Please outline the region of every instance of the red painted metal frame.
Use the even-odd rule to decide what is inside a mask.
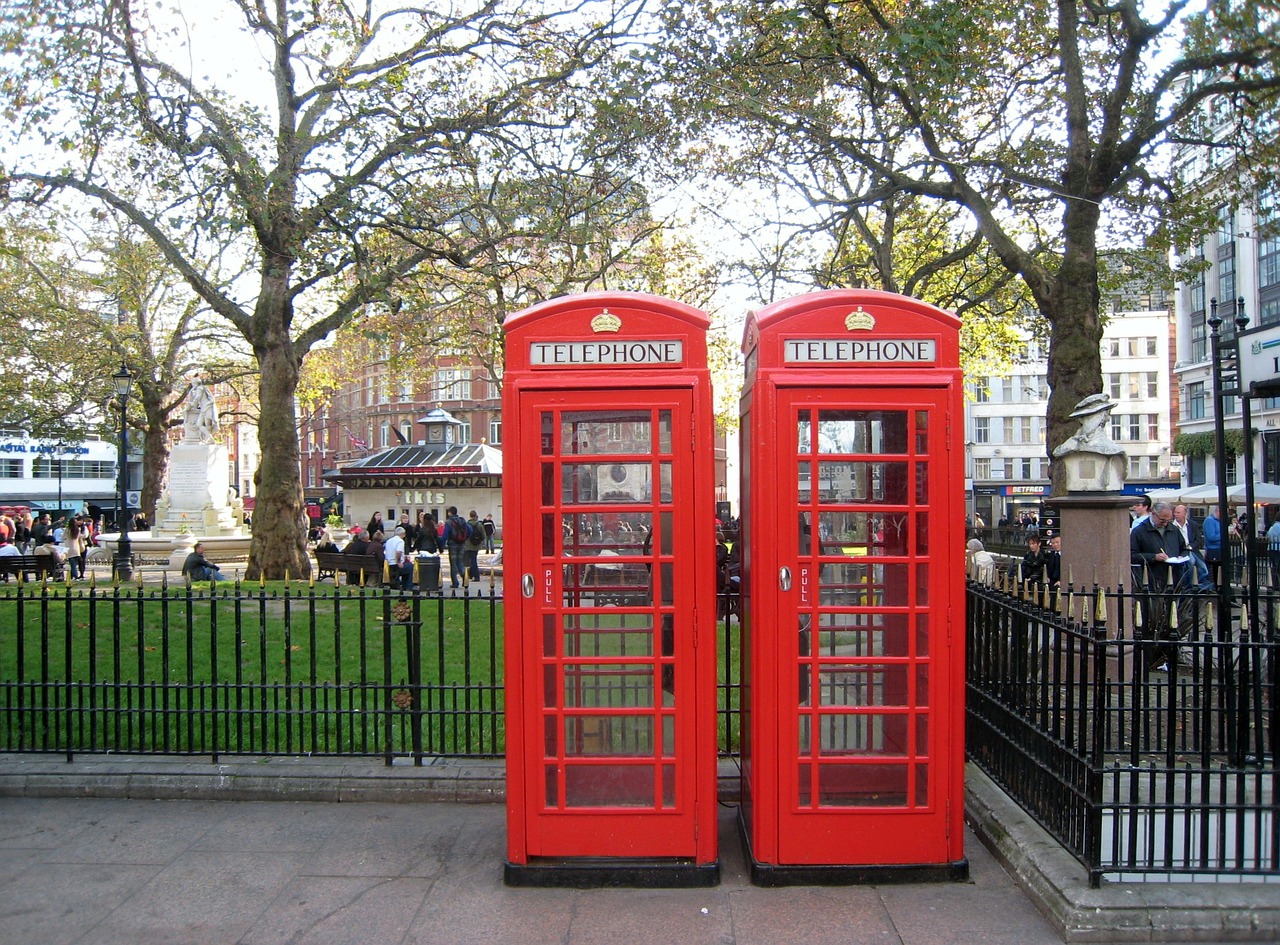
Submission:
[[[804,295],[767,307],[749,318],[743,337],[748,379],[741,403],[743,450],[743,825],[755,868],[934,868],[954,878],[963,858],[964,676],[963,381],[959,366],[959,319],[917,300],[871,290],[835,290]],[[868,540],[861,548],[843,548],[830,541],[809,544],[796,510],[817,509],[822,446],[816,433],[805,447],[797,444],[798,419],[824,416],[883,416],[907,423],[902,456],[848,455],[833,449],[830,462],[901,467],[905,480],[884,518],[907,524],[909,538]],[[891,640],[891,648],[873,657],[817,652],[817,622],[822,617],[850,624],[849,639],[875,639],[874,625],[889,629],[876,644]],[[852,342],[928,339],[936,349],[930,363],[848,359]],[[802,745],[801,715],[806,716],[811,741],[821,744],[820,720],[863,732],[832,749]],[[821,571],[867,575],[867,588],[819,587]],[[802,782],[820,761],[831,761],[819,774],[844,795],[828,805],[816,800],[818,779]],[[875,522],[874,502],[847,505],[833,514]],[[786,361],[786,342],[795,350],[824,353],[838,360]],[[812,468],[809,499],[799,499],[800,465]],[[842,696],[828,685],[832,679],[852,680]],[[927,495],[917,494],[914,477],[927,477]],[[793,585],[783,590],[782,569],[787,569]],[[927,626],[927,639],[917,639],[917,626]],[[806,881],[824,881],[821,872],[806,875]],[[923,455],[914,454],[915,444],[928,442]],[[895,356],[911,348],[882,348]],[[916,423],[930,428],[916,439]]]
[[[559,298],[523,311],[507,319],[504,388],[504,529],[508,870],[548,859],[592,858],[592,862],[646,858],[699,865],[715,864],[718,853],[716,809],[716,652],[714,546],[704,539],[714,514],[712,397],[706,354],[707,315],[682,303],[643,294],[610,292]],[[673,674],[679,699],[675,701],[671,725],[675,733],[674,804],[663,805],[663,785],[657,787],[658,802],[649,807],[580,802],[575,807],[547,803],[546,771],[556,771],[562,799],[569,780],[563,749],[558,757],[547,745],[565,736],[565,719],[574,713],[560,689],[600,668],[576,662],[565,642],[549,657],[543,634],[550,628],[562,639],[566,612],[597,614],[606,620],[628,611],[628,605],[589,599],[577,610],[574,573],[589,558],[567,557],[564,535],[544,541],[543,514],[561,515],[559,486],[554,486],[551,514],[541,483],[544,471],[570,460],[548,456],[540,417],[573,417],[592,410],[670,411],[680,426],[672,430],[672,452],[652,459],[673,464],[672,543],[653,550],[650,575],[669,562],[675,600],[654,603],[647,613],[656,621],[669,613],[675,638]],[[678,363],[643,363],[647,355],[670,356],[672,341],[683,349]],[[656,672],[643,658],[629,665],[639,675]],[[527,574],[534,580],[532,598],[521,592]],[[648,463],[646,456],[630,456],[628,461]],[[600,364],[600,358],[620,359],[623,363]],[[668,762],[656,756],[653,771]]]

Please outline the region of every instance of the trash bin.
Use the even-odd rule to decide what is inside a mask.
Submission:
[[[439,593],[441,576],[441,558],[437,555],[419,555],[416,560],[418,572],[418,586],[421,592],[427,594],[434,594]]]

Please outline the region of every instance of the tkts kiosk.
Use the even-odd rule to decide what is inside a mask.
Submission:
[[[964,530],[962,377],[958,365],[958,318],[918,301],[877,291],[839,290],[809,294],[767,307],[750,319],[745,329],[746,383],[742,401],[744,775],[742,826],[757,885],[964,878],[968,867],[963,855]]]
[[[711,389],[706,357],[707,316],[687,305],[637,293],[600,293],[557,299],[514,315],[506,321],[504,511],[508,852],[505,877],[511,885],[714,885],[717,881],[715,548],[707,534],[714,517]]]

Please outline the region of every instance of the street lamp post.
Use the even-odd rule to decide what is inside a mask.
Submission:
[[[126,364],[122,362],[121,369],[112,375],[119,401],[120,415],[120,434],[118,468],[118,518],[119,532],[114,566],[118,581],[129,581],[132,577],[131,554],[131,545],[128,528],[126,492],[127,486],[127,402],[133,378]]]
[[[1223,375],[1220,346],[1222,325],[1224,320],[1218,313],[1218,300],[1214,297],[1210,302],[1210,346],[1212,366],[1212,380],[1214,404],[1214,434],[1217,489],[1217,501],[1222,532],[1222,562],[1219,568],[1219,582],[1217,603],[1219,628],[1230,627],[1231,605],[1230,555],[1226,527],[1229,520],[1227,486],[1225,470],[1226,458],[1223,387]]]

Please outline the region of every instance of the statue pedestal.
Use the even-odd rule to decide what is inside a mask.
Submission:
[[[238,535],[243,519],[238,517],[229,500],[228,452],[225,446],[184,441],[172,447],[169,466],[168,485],[157,507],[157,520],[151,533],[157,537],[178,535],[187,530],[197,536]]]
[[[1131,520],[1127,510],[1134,501],[1134,496],[1115,493],[1079,493],[1049,500],[1061,511],[1061,542],[1062,580],[1065,585],[1070,576],[1077,591],[1091,592],[1095,583],[1104,588],[1128,587],[1131,574],[1129,536]],[[1115,626],[1116,614],[1109,615],[1108,626]]]

